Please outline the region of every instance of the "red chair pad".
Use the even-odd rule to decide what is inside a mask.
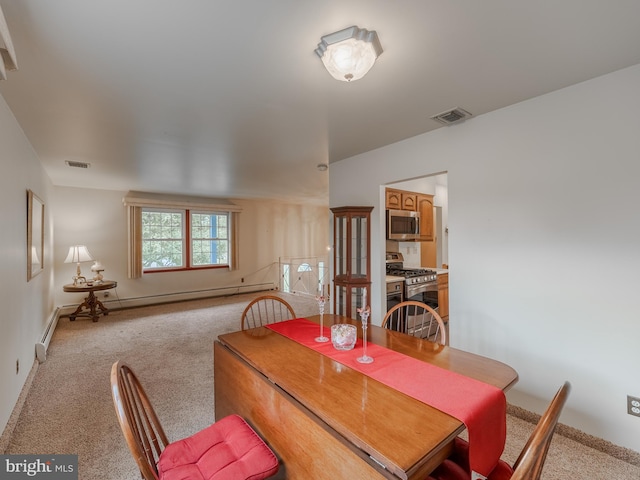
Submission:
[[[158,461],[158,471],[160,480],[260,480],[275,474],[278,470],[278,461],[274,454],[250,426],[239,415],[229,415],[192,436],[167,445]]]

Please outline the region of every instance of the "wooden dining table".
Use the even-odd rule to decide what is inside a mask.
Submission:
[[[219,419],[234,412],[243,416],[269,444],[281,461],[281,478],[296,479],[423,479],[451,453],[454,439],[465,429],[464,423],[456,418],[399,391],[266,327],[259,327],[218,336],[214,348],[215,418]],[[516,371],[502,362],[379,327],[371,324],[367,330],[367,341],[452,372],[463,375],[506,391],[519,379]],[[342,316],[325,314],[323,320],[325,334],[329,336],[329,327],[335,323],[351,323],[360,327],[359,322]],[[320,323],[320,316],[310,316],[309,320]],[[353,355],[362,354],[355,347]],[[357,328],[361,338],[363,329]]]

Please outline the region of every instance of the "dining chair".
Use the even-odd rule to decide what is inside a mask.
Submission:
[[[547,409],[541,417],[517,459],[512,467],[501,459],[486,480],[539,480],[542,472],[551,441],[561,413],[571,388],[570,382],[565,382],[557,392]],[[469,480],[471,476],[468,451],[470,447],[466,441],[458,437],[455,441],[453,454],[446,460],[429,476],[426,480]]]
[[[113,364],[111,371],[111,390],[117,417],[128,447],[138,466],[144,480],[175,480],[188,478],[194,480],[250,479],[255,480],[268,478],[276,473],[279,468],[278,460],[273,452],[243,418],[234,414],[227,416],[189,437],[170,443],[144,389],[130,367],[124,363],[118,361]]]
[[[290,304],[280,297],[273,295],[263,295],[256,298],[249,303],[242,313],[241,322],[241,328],[244,330],[286,320],[297,318],[293,308]]]
[[[391,308],[386,314],[382,323],[382,327],[398,331],[414,336],[424,338],[442,345],[447,345],[447,334],[444,322],[436,310],[424,303],[416,301],[404,301]]]

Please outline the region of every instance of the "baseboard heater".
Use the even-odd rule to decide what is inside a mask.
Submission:
[[[59,307],[55,309],[46,326],[41,339],[40,342],[36,343],[35,348],[36,357],[39,363],[43,363],[46,359],[46,353],[57,324],[60,311]]]

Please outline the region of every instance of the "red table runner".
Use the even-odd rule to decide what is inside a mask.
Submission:
[[[356,360],[362,353],[362,340],[358,339],[355,348],[349,351],[339,351],[334,348],[331,342],[320,343],[315,340],[319,333],[319,324],[301,318],[268,325],[268,328],[331,358],[384,384],[454,417],[464,423],[468,431],[469,441],[469,457],[472,471],[487,476],[496,465],[503,451],[506,438],[506,397],[501,389],[466,376],[441,368],[372,343],[367,343],[367,354],[375,359],[371,364],[361,364]],[[330,336],[330,328],[325,327],[325,335]]]

